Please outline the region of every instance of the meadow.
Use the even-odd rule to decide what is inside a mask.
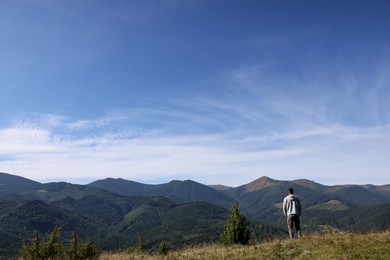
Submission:
[[[189,247],[180,250],[170,251],[165,255],[154,253],[121,252],[117,253],[103,253],[99,259],[106,260],[117,260],[140,259],[149,260],[168,259],[232,259],[390,259],[390,231],[379,233],[356,234],[334,231],[328,233],[319,235],[308,235],[298,239],[279,239],[261,243],[244,246],[240,245],[228,246],[217,244]]]

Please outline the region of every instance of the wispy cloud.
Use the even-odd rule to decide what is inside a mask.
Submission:
[[[354,180],[371,180],[364,177],[373,170],[378,170],[377,178],[371,181],[381,183],[385,179],[384,172],[390,167],[388,162],[390,139],[387,134],[390,126],[363,129],[342,127],[337,125],[269,135],[250,135],[246,132],[229,131],[216,134],[189,134],[167,135],[161,132],[144,130],[135,136],[130,128],[128,132],[122,129],[118,131],[111,128],[101,131],[109,124],[87,124],[95,130],[78,137],[67,131],[79,123],[64,120],[53,129],[51,122],[45,124],[41,116],[35,121],[23,122],[3,128],[0,132],[0,167],[1,171],[19,174],[34,179],[41,180],[56,179],[59,175],[64,179],[96,179],[110,177],[119,177],[136,180],[175,179],[191,178],[206,183],[221,183],[231,185],[239,185],[263,175],[279,178],[302,177],[314,179],[318,176],[329,175],[329,179],[342,175]],[[109,122],[120,118],[128,120],[124,115],[115,115],[111,119],[107,116],[90,122]]]
[[[262,65],[245,68],[200,83],[204,89],[213,87],[213,91],[198,91],[186,99],[173,99],[137,108],[117,110],[97,118],[83,119],[74,119],[52,114],[31,114],[0,129],[0,170],[39,180],[58,179],[58,175],[65,179],[96,179],[109,177],[119,177],[136,180],[177,179],[192,179],[210,184],[221,183],[234,186],[245,183],[263,175],[281,179],[306,178],[329,183],[354,182],[386,183],[390,167],[390,138],[388,134],[390,129],[389,117],[383,109],[390,105],[387,88],[389,79],[386,73],[380,73],[378,77],[363,81],[360,76],[339,68],[339,73],[335,79],[326,83],[333,84],[328,88],[318,87],[315,77],[307,77],[303,79],[287,76],[283,79],[273,68],[278,63],[269,63]]]

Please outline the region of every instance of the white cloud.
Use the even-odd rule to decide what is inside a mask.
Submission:
[[[106,126],[113,122],[117,120],[117,118],[108,116],[102,118],[91,120],[80,120],[73,122],[68,125],[68,128],[72,130],[81,130],[92,129]]]
[[[133,180],[174,179],[192,179],[209,184],[220,183],[230,185],[238,185],[243,184],[263,175],[281,179],[305,178],[328,181],[332,177],[336,183],[341,176],[347,181],[356,183],[365,180],[384,184],[390,167],[388,160],[390,156],[390,138],[388,134],[390,126],[368,128],[364,129],[343,127],[335,125],[262,136],[256,135],[247,136],[244,132],[213,134],[164,135],[145,131],[142,135],[118,134],[114,130],[93,132],[88,135],[76,137],[58,130],[58,128],[68,129],[74,122],[64,123],[53,128],[35,125],[32,121],[28,124],[24,123],[0,129],[0,171],[18,174],[35,180],[64,179],[99,179],[109,177],[120,177]]]
[[[304,178],[333,183],[348,182],[353,183],[368,182],[380,184],[388,181],[390,150],[389,122],[374,120],[364,125],[359,116],[367,117],[366,107],[358,107],[362,104],[377,108],[385,107],[386,95],[382,98],[379,93],[385,89],[388,79],[384,75],[373,88],[364,89],[363,94],[372,93],[360,102],[355,87],[358,78],[345,74],[336,83],[340,85],[329,90],[310,90],[309,84],[316,84],[314,79],[290,82],[286,79],[276,79],[270,64],[246,69],[208,81],[201,82],[206,86],[220,86],[213,89],[213,94],[197,94],[188,99],[142,108],[134,108],[130,111],[113,112],[100,118],[73,120],[61,116],[35,114],[0,129],[0,171],[18,174],[37,180],[60,179],[97,179],[109,177],[120,177],[133,180],[176,179],[192,179],[209,184],[220,183],[233,186],[246,183],[263,175],[278,179]],[[345,115],[357,118],[359,122],[344,120]],[[343,108],[348,100],[348,110]],[[300,83],[309,85],[298,87]],[[293,91],[283,85],[291,86]],[[229,82],[222,86],[220,82]]]

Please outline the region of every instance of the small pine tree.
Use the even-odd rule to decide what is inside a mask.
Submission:
[[[67,254],[70,260],[87,259],[98,259],[99,256],[101,252],[99,247],[90,242],[83,242],[79,243],[78,235],[74,232],[72,237],[69,243],[69,247],[67,250]]]
[[[23,241],[23,245],[21,250],[19,252],[19,258],[24,259],[33,259],[33,260],[42,258],[41,257],[40,251],[41,243],[41,239],[39,234],[37,230],[34,234],[34,235],[30,244],[29,246],[25,241]]]
[[[61,232],[61,227],[55,227],[51,234],[50,234],[42,247],[42,255],[46,258],[54,258],[57,256],[59,256],[62,250],[62,245],[59,241],[59,237]]]
[[[91,242],[84,242],[79,245],[78,253],[79,251],[79,259],[89,259],[93,260],[98,259],[101,253],[101,251],[99,247]]]
[[[19,258],[24,259],[47,259],[54,258],[57,256],[59,256],[62,250],[62,244],[57,240],[61,232],[61,227],[55,227],[51,234],[48,236],[46,240],[41,241],[41,239],[38,232],[35,232],[34,236],[29,246],[23,240],[23,246],[19,253]]]
[[[78,237],[76,233],[77,232],[74,232],[70,241],[69,245],[69,249],[67,251],[68,257],[72,260],[78,259],[78,248],[79,246],[78,241]]]
[[[69,242],[69,248],[66,248],[64,244],[59,241],[59,237],[61,232],[61,227],[56,227],[50,235],[45,239],[41,240],[40,236],[38,232],[35,233],[29,245],[23,240],[23,246],[19,253],[19,259],[37,260],[48,259],[71,259],[69,260],[78,259],[98,259],[101,252],[98,246],[90,242],[85,242],[79,243],[76,233],[73,234],[73,236]]]
[[[140,233],[137,233],[136,238],[136,244],[134,245],[129,245],[127,249],[126,250],[129,254],[134,253],[144,253],[146,249],[146,242]]]
[[[144,239],[140,233],[137,233],[137,245],[136,247],[137,251],[141,253],[145,251],[146,247],[146,244]]]
[[[248,228],[248,224],[245,216],[240,214],[240,208],[238,203],[235,203],[230,210],[230,212],[223,234],[221,235],[221,239],[222,243],[227,244],[240,244],[245,245],[249,243],[250,237],[250,232]]]
[[[169,243],[166,241],[162,241],[159,246],[159,254],[164,255],[168,254],[168,253],[170,250],[171,249]]]

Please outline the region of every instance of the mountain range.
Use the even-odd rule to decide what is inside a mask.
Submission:
[[[147,243],[148,248],[156,248],[161,241],[168,241],[174,248],[190,244],[214,242],[218,241],[227,219],[229,209],[234,202],[238,202],[242,212],[249,219],[253,240],[259,240],[286,234],[285,220],[282,214],[281,203],[289,187],[293,187],[303,203],[302,228],[307,232],[320,232],[327,226],[348,231],[380,231],[390,228],[390,185],[377,186],[373,185],[344,185],[328,186],[304,179],[287,181],[275,180],[264,176],[240,187],[229,187],[221,185],[209,186],[190,180],[180,181],[174,180],[168,183],[155,185],[144,184],[128,180],[109,178],[93,182],[87,185],[78,185],[64,182],[42,183],[6,173],[0,173],[0,256],[15,255],[22,244],[22,240],[31,237],[35,230],[45,235],[57,226],[62,226],[64,240],[76,231],[80,238],[93,241],[106,250],[115,250],[122,249],[136,243],[136,235],[140,233]]]

